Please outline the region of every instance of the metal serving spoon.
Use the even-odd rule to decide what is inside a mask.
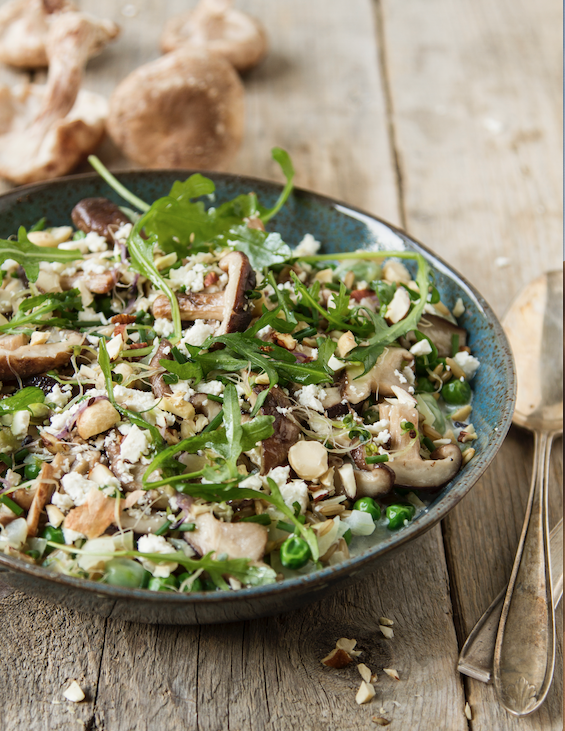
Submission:
[[[546,273],[528,285],[517,297],[503,321],[516,361],[518,384],[517,404],[513,420],[515,424],[533,431],[535,439],[535,453],[531,489],[523,528],[502,611],[495,647],[493,675],[495,688],[500,702],[512,715],[525,716],[536,710],[545,699],[553,678],[555,658],[555,628],[549,550],[547,495],[550,450],[553,438],[563,430],[563,354],[562,350],[563,300],[563,283],[561,271]]]

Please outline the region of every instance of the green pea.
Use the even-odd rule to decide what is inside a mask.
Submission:
[[[200,578],[198,576],[190,585],[190,586],[183,589],[183,591],[188,592],[199,592],[204,590],[203,584]],[[193,575],[188,572],[185,572],[178,576],[179,587],[182,587],[183,582],[190,578]]]
[[[151,591],[172,591],[179,588],[179,583],[177,577],[173,575],[169,575],[171,576],[165,578],[159,577],[152,577],[149,581],[147,588]]]
[[[144,578],[145,570],[141,564],[134,560],[126,558],[117,558],[109,561],[106,565],[106,574],[105,581],[107,584],[127,587],[132,588],[138,588],[142,586]]]
[[[53,526],[47,525],[41,533],[41,537],[48,541],[61,544],[65,544],[65,541],[62,529],[60,528],[56,528]],[[54,550],[53,547],[47,546],[44,552],[45,557]]]
[[[446,403],[453,405],[463,405],[469,402],[471,395],[471,389],[467,381],[451,380],[444,385],[441,391],[441,393]]]
[[[287,538],[280,548],[280,558],[282,565],[286,568],[295,570],[301,568],[306,565],[311,556],[310,548],[307,542],[303,539],[294,535]]]
[[[375,500],[369,497],[363,497],[355,502],[353,509],[359,511],[369,513],[375,522],[381,518],[381,510],[379,505],[375,501]]]
[[[352,534],[351,529],[348,528],[342,536],[348,546],[350,545],[352,538]]]
[[[387,528],[390,530],[397,530],[402,527],[403,527],[406,521],[411,521],[415,513],[415,508],[410,504],[395,504],[387,506],[386,510],[386,515],[389,521]]]
[[[415,389],[415,393],[432,393],[436,391],[436,386],[429,379],[424,377],[421,377],[416,380]]]
[[[24,476],[26,480],[32,480],[38,477],[38,476],[41,471],[41,464],[35,463],[25,464],[24,472]]]

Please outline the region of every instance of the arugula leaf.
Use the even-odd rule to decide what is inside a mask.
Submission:
[[[142,211],[147,211],[150,206],[136,196],[118,181],[95,155],[89,155],[88,161],[96,171],[107,183],[114,190],[125,200],[137,208]]]
[[[272,148],[272,157],[280,166],[287,180],[286,184],[274,207],[269,210],[264,212],[261,216],[262,222],[267,222],[276,215],[285,203],[293,189],[293,181],[295,173],[290,157],[286,151],[278,147]]]
[[[272,271],[269,271],[267,278],[268,282],[272,286],[275,295],[278,301],[279,306],[284,313],[286,322],[295,326],[297,325],[297,320],[293,311],[293,304],[290,299],[290,294],[288,290],[280,289],[278,287]]]
[[[143,239],[140,233],[146,219],[147,213],[133,227],[127,242],[127,247],[129,251],[132,267],[139,273],[151,281],[156,288],[164,292],[170,301],[174,333],[173,342],[180,340],[182,333],[182,328],[179,304],[177,299],[166,280],[162,276],[155,265],[153,252],[155,245],[155,239]]]
[[[0,399],[0,415],[11,414],[18,411],[25,410],[32,411],[29,407],[33,404],[44,403],[45,397],[43,390],[37,387],[27,387],[22,389],[12,396],[7,397]]]
[[[333,377],[334,373],[333,369],[328,366],[329,360],[336,350],[337,345],[338,344],[328,337],[322,338],[324,339],[318,338],[318,353],[317,358],[314,362],[314,365],[323,368],[326,373],[331,377]]]
[[[35,282],[39,275],[39,266],[41,262],[56,262],[67,263],[84,258],[79,250],[62,250],[55,247],[40,247],[33,244],[28,238],[25,228],[21,226],[18,231],[18,241],[0,239],[0,264],[10,259],[14,260],[23,267],[29,281]]]
[[[78,318],[78,311],[82,310],[82,300],[78,289],[73,289],[60,293],[48,293],[24,299],[20,304],[18,310],[9,322],[0,326],[0,332],[4,332],[28,325],[34,325],[60,327],[74,326]],[[54,311],[59,312],[59,316],[47,319],[44,317]]]
[[[99,340],[99,346],[98,361],[101,369],[104,376],[106,389],[109,401],[120,414],[128,417],[131,422],[140,428],[148,430],[151,434],[155,447],[161,447],[164,441],[157,427],[152,425],[136,413],[118,404],[115,398],[113,390],[112,373],[111,364],[106,345],[105,340],[102,336]]]
[[[338,293],[334,293],[329,300],[327,309],[329,313],[331,313],[332,318],[337,318],[342,319],[347,318],[350,312],[349,302],[350,296],[344,283],[340,283],[340,288]]]
[[[282,239],[279,233],[270,233],[249,227],[244,224],[230,228],[227,237],[227,244],[231,246],[236,250],[246,254],[253,268],[260,269],[288,261],[293,256],[290,248]]]
[[[201,381],[203,377],[203,372],[202,367],[199,363],[191,362],[179,363],[175,360],[163,359],[159,361],[161,367],[176,375],[183,380],[194,380],[195,385]]]
[[[242,437],[241,414],[235,385],[230,383],[226,387],[224,391],[224,399],[223,404],[225,431],[229,451],[227,461],[231,478],[237,477],[237,461],[242,451],[241,441]]]

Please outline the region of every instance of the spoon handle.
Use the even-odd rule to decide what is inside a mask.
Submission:
[[[546,432],[535,432],[535,454],[531,489],[523,529],[505,599],[496,641],[493,672],[495,689],[500,703],[512,714],[518,716],[528,715],[537,709],[545,699],[552,681],[555,658],[555,638],[554,615],[549,557],[549,539],[547,497],[547,485],[549,469],[549,460],[553,435]]]

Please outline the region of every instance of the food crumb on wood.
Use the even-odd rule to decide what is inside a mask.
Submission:
[[[357,640],[353,639],[343,638],[339,638],[336,643],[336,648],[344,650],[353,657],[358,657],[362,651],[358,650],[354,650],[357,644]]]
[[[83,691],[79,685],[76,681],[72,681],[70,685],[63,693],[64,697],[68,700],[75,703],[81,702],[85,699],[85,695]]]
[[[358,705],[364,704],[370,701],[375,695],[375,690],[372,684],[365,682],[367,681],[362,680],[361,684],[358,691],[356,695],[356,701]]]
[[[383,668],[383,671],[388,675],[393,678],[400,681],[400,677],[397,670],[395,669],[387,668]]]
[[[472,711],[470,706],[468,702],[465,705],[465,710],[464,708],[465,715],[468,720],[472,720],[473,718]]]
[[[374,682],[372,678],[377,678],[372,673],[368,666],[363,663],[357,665],[358,671],[365,682],[370,683]]]
[[[345,668],[352,660],[352,658],[347,651],[336,647],[326,657],[321,660],[321,663],[328,667],[337,668]]]
[[[374,723],[379,726],[388,726],[391,722],[387,719],[383,717],[373,716],[372,719],[373,723]]]
[[[384,617],[380,617],[379,619],[379,623],[380,625],[389,626],[393,626],[394,622],[394,621],[388,618]]]
[[[388,639],[392,639],[394,636],[394,632],[391,627],[389,627],[381,624],[380,623],[379,628],[384,637]]]

